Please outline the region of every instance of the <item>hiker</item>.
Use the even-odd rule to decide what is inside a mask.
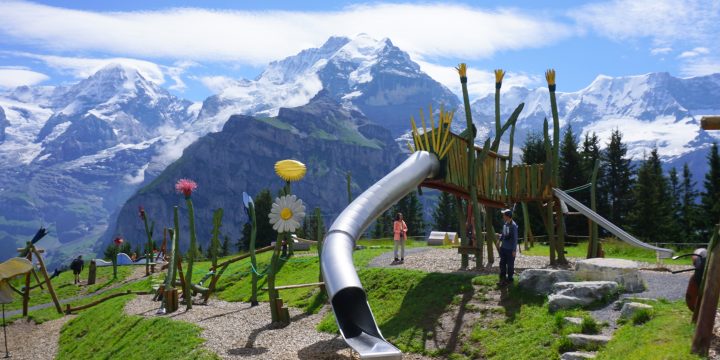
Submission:
[[[405,242],[407,241],[407,233],[408,229],[406,223],[404,222],[402,213],[397,213],[395,220],[393,224],[394,242],[394,262],[404,263]],[[398,247],[400,247],[400,257],[398,260]]]
[[[80,281],[80,274],[84,267],[84,262],[81,255],[80,255],[75,259],[73,260],[70,266],[71,270],[73,271],[74,277],[74,283],[79,285]]]
[[[518,227],[512,218],[513,214],[511,209],[506,209],[502,210],[503,228],[502,233],[497,235],[499,235],[498,248],[500,259],[500,270],[498,286],[504,286],[513,283],[514,265],[518,243]]]

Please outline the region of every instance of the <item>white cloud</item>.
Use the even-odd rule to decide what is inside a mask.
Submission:
[[[46,75],[23,67],[13,66],[7,66],[5,67],[0,67],[0,88],[12,88],[25,85],[35,85],[50,78]]]
[[[470,59],[488,57],[499,51],[541,47],[572,35],[572,28],[543,16],[526,13],[513,9],[488,10],[461,5],[435,4],[379,4],[352,6],[341,10],[324,12],[211,10],[192,8],[179,8],[154,11],[98,12],[75,10],[17,1],[0,2],[0,34],[9,41],[32,43],[53,51],[96,51],[133,57],[233,61],[257,65],[291,55],[303,49],[321,44],[331,35],[355,36],[363,31],[376,38],[388,37],[400,47],[415,55],[426,58],[451,57]]]
[[[147,79],[158,84],[163,84],[165,80],[162,69],[157,64],[147,61],[128,58],[91,58],[69,57],[36,54],[20,52],[8,52],[13,55],[41,60],[49,66],[62,72],[67,73],[77,78],[82,79],[89,77],[99,70],[108,65],[113,64],[119,64],[123,66],[135,69]]]
[[[699,44],[716,42],[720,21],[720,2],[703,0],[613,0],[611,1],[589,4],[570,11],[569,15],[580,24],[591,28],[603,35],[613,39],[622,40],[645,37],[651,38],[658,45],[665,45],[677,42],[690,42]]]
[[[471,99],[484,96],[495,92],[495,76],[493,71],[484,70],[480,70],[469,67],[468,72],[468,92]],[[443,84],[460,97],[462,96],[460,83],[457,71],[454,67],[438,65],[423,61],[417,61],[423,71],[437,81]],[[514,86],[518,86],[532,88],[542,85],[544,80],[543,76],[523,73],[507,72],[503,80],[503,88],[507,89]]]
[[[691,77],[707,75],[716,73],[720,73],[720,58],[714,57],[694,57],[696,58],[687,59],[681,66],[681,74],[684,76]]]
[[[707,54],[710,52],[708,48],[704,47],[697,47],[692,50],[683,52],[677,57],[680,58],[688,58],[695,57],[701,55]]]
[[[660,47],[658,48],[654,48],[650,51],[653,56],[658,55],[662,55],[670,53],[673,49],[670,47]]]
[[[197,78],[193,77],[193,79],[200,81],[204,86],[210,90],[215,93],[219,93],[226,89],[235,85],[239,82],[232,78],[224,76],[206,76]]]
[[[165,72],[174,82],[174,84],[168,87],[170,90],[174,90],[178,91],[183,92],[187,87],[181,76],[188,68],[193,67],[199,65],[195,62],[191,61],[179,61],[174,64],[174,66],[161,66]]]

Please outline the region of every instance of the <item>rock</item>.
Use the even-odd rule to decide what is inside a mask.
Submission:
[[[564,317],[564,319],[563,319],[565,324],[577,325],[581,325],[582,323],[582,318],[574,317]]]
[[[578,260],[575,268],[578,279],[593,281],[612,281],[616,282],[624,288],[625,292],[642,292],[646,288],[640,272],[638,263],[629,260],[606,258],[592,258],[594,259]]]
[[[629,302],[624,304],[621,310],[621,318],[630,319],[637,311],[642,310],[651,310],[654,308],[651,306],[646,304],[634,302]]]
[[[520,275],[518,286],[523,290],[537,294],[545,295],[550,294],[553,284],[560,282],[575,281],[575,274],[571,271],[565,270],[543,269],[529,269],[522,272]]]
[[[568,335],[568,339],[578,348],[588,349],[589,348],[596,349],[603,346],[612,339],[608,336],[602,335],[573,334]]]
[[[560,360],[575,360],[592,359],[596,358],[596,357],[595,353],[591,352],[567,352],[562,354]]]
[[[595,300],[588,298],[581,298],[570,296],[554,294],[548,295],[548,302],[549,310],[552,312],[562,309],[566,309],[579,307],[583,307],[591,304]]]
[[[586,282],[560,282],[553,285],[553,294],[548,296],[549,302],[549,309],[554,312],[560,309],[564,309],[576,307],[583,307],[601,301],[608,300],[617,294],[618,283],[606,281],[588,281]]]

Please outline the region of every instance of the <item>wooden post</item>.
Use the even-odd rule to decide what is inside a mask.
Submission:
[[[568,264],[565,256],[564,246],[565,240],[565,222],[564,215],[562,211],[562,207],[559,201],[555,201],[555,210],[557,221],[557,237],[556,248],[558,256],[558,263],[562,265]]]
[[[460,231],[461,240],[460,245],[462,247],[468,247],[468,235],[466,225],[467,220],[463,208],[462,199],[456,196],[455,199],[456,209]],[[461,256],[461,269],[467,269],[469,261],[469,256],[464,252]]]
[[[96,280],[96,264],[95,260],[91,260],[90,262],[88,276],[88,280],[87,285],[91,285],[95,284]]]
[[[53,287],[51,281],[49,277],[41,255],[37,251],[34,246],[31,246],[31,250],[36,256],[38,260],[38,264],[40,265],[40,270],[45,279],[48,291],[52,299],[58,313],[62,314],[63,312],[60,304]]]
[[[711,341],[713,337],[713,330],[720,294],[720,246],[717,246],[720,228],[716,225],[714,230],[709,249],[707,263],[704,273],[704,287],[699,290],[703,293],[698,312],[696,330],[692,344],[692,352],[701,356],[707,357]]]
[[[25,277],[25,287],[23,293],[23,317],[27,317],[28,315],[29,296],[30,290],[30,273],[27,273]],[[32,263],[32,252],[28,251],[26,258]]]
[[[528,205],[524,202],[521,203],[522,208],[523,218],[523,226],[523,236],[525,244],[524,243],[524,248],[525,250],[529,250],[530,246],[529,245],[529,235],[531,231],[530,226],[530,221],[527,206]]]
[[[316,230],[316,243],[318,255],[319,263],[319,274],[318,281],[323,283],[320,287],[320,292],[326,294],[327,294],[325,284],[324,286],[324,279],[322,273],[322,251],[324,235],[322,232],[324,225],[321,216],[320,208],[316,206],[315,210]]]

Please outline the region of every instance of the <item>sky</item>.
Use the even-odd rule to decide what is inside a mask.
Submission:
[[[493,69],[502,68],[508,71],[503,86],[544,87],[543,71],[553,67],[557,72],[558,91],[577,91],[589,85],[598,75],[621,76],[666,72],[679,77],[700,76],[720,72],[720,0],[687,0],[511,1],[402,2],[210,0],[172,1],[168,0],[140,1],[26,1],[0,0],[0,92],[22,85],[67,85],[85,78],[109,63],[118,62],[137,68],[146,76],[181,97],[198,102],[217,91],[217,78],[252,79],[262,72],[267,63],[293,55],[306,48],[321,46],[331,36],[353,37],[363,32],[377,39],[387,38],[411,56],[432,77],[458,93],[459,86],[454,66],[461,62],[468,63],[471,96],[481,96],[494,90]]]

